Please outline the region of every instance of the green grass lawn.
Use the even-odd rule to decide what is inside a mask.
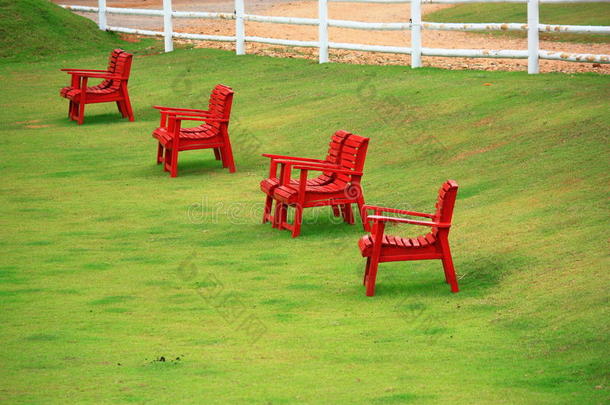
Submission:
[[[0,63],[1,90],[2,250],[0,273],[0,403],[227,403],[282,404],[294,403],[431,404],[600,404],[608,402],[608,174],[610,77],[592,74],[575,75],[411,69],[399,66],[319,65],[311,61],[235,55],[220,50],[183,50],[161,55],[144,44],[122,44],[136,50],[130,87],[137,121],[120,120],[114,104],[88,106],[84,126],[67,120],[67,103],[57,93],[69,80],[59,67],[98,68],[106,64],[107,52],[95,50],[75,56],[56,55],[36,64]],[[306,211],[301,238],[260,223],[263,196],[257,185],[269,169],[261,152],[323,157],[332,131],[343,128],[371,139],[363,183],[367,202],[431,212],[439,185],[450,177],[460,184],[451,241],[462,292],[452,295],[444,281],[440,261],[381,264],[376,297],[366,298],[361,281],[364,264],[357,247],[362,228],[334,222],[326,209]],[[156,145],[150,134],[159,121],[152,104],[204,108],[210,89],[221,81],[236,89],[231,131],[238,172],[232,175],[220,167],[209,150],[181,153],[179,178],[171,179],[155,162]],[[392,230],[403,235],[417,235],[422,229],[401,227]]]
[[[425,15],[424,20],[433,22],[478,23],[527,23],[527,4],[509,4],[505,3],[489,4],[476,4],[460,4]],[[604,3],[586,3],[582,4],[540,4],[540,23],[545,24],[578,25],[610,25],[610,4]],[[593,43],[610,43],[610,35],[590,34],[551,33],[541,32],[539,37],[544,40]],[[525,38],[527,34],[523,32],[506,32],[490,31],[495,35],[506,35]]]
[[[96,52],[76,59],[53,58],[34,67],[23,64],[0,65],[4,98],[2,103],[3,255],[0,276],[2,310],[0,399],[13,403],[117,402],[254,403],[442,403],[603,403],[607,398],[607,269],[609,78],[595,75],[541,75],[346,65],[246,56],[211,50],[183,50],[170,54],[136,57],[131,88],[137,122],[120,121],[113,105],[89,106],[85,125],[79,127],[66,119],[67,103],[56,94],[68,77],[57,70],[64,65],[96,68],[107,56]],[[257,186],[268,170],[262,151],[322,157],[330,134],[341,127],[372,138],[364,181],[367,202],[431,211],[439,183],[450,177],[461,183],[451,240],[462,291],[454,296],[443,281],[440,262],[383,264],[376,298],[366,298],[360,283],[363,263],[355,242],[363,234],[360,227],[333,223],[326,210],[308,211],[300,239],[259,223],[263,197]],[[207,150],[182,154],[179,177],[171,180],[154,162],[155,144],[149,135],[159,119],[151,104],[202,107],[212,86],[221,81],[236,89],[232,132],[239,172],[232,175],[218,165]],[[405,236],[419,229],[399,228]]]

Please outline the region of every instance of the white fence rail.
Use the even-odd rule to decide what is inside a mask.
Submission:
[[[236,42],[236,55],[246,54],[245,42],[252,42],[301,47],[315,47],[319,49],[319,64],[328,62],[329,49],[337,49],[404,54],[410,54],[412,68],[421,67],[421,56],[428,56],[483,58],[507,58],[528,59],[528,73],[535,74],[539,72],[539,59],[559,60],[573,62],[610,63],[610,55],[600,54],[580,54],[564,52],[553,52],[539,49],[539,32],[606,34],[610,34],[610,26],[558,25],[541,24],[539,20],[539,3],[575,3],[610,2],[610,0],[353,0],[318,0],[318,18],[306,18],[254,15],[245,13],[244,0],[234,0],[235,12],[229,13],[173,11],[172,0],[163,0],[163,10],[106,7],[106,0],[98,0],[98,7],[62,5],[73,11],[98,13],[98,22],[100,29],[118,32],[151,36],[164,36],[165,52],[173,51],[173,38],[216,41]],[[447,23],[422,21],[421,4],[455,4],[457,3],[527,3],[527,24],[515,23]],[[446,49],[422,47],[421,30],[494,31],[527,31],[528,50]],[[393,4],[400,3],[410,3],[411,8],[410,22],[377,23],[328,19],[328,1],[340,2]],[[334,27],[367,30],[411,30],[411,47],[406,47],[329,42],[328,27]],[[318,26],[318,41],[302,41],[252,36],[247,36],[245,30],[245,21],[269,23]],[[180,33],[173,31],[173,18],[193,18],[235,20],[235,36],[228,36]],[[107,25],[107,14],[138,15],[163,17],[164,32],[111,26]]]

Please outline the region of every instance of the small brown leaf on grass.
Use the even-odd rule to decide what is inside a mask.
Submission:
[[[487,86],[492,86],[492,83],[485,83],[482,85]]]

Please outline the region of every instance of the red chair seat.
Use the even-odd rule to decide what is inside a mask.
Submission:
[[[274,190],[279,184],[279,178],[268,178],[261,181],[260,186],[261,190],[267,194],[271,194]],[[323,185],[328,183],[333,180],[330,176],[323,174],[321,176],[307,180],[307,186],[318,186]],[[298,189],[299,180],[297,179],[290,179],[290,185]]]
[[[71,99],[77,95],[78,94],[80,94],[80,89],[76,89],[70,86],[66,86],[68,87],[65,87],[60,90],[60,94],[62,97]]]
[[[314,200],[332,198],[334,193],[339,198],[344,197],[345,191],[345,182],[331,182],[333,183],[318,185],[308,185],[306,189],[307,191],[309,201]],[[299,194],[298,185],[299,183],[296,179],[296,184],[292,185],[292,179],[291,181],[291,185],[287,186],[280,186],[275,189],[273,196],[276,200],[288,204],[296,203]]]
[[[213,138],[220,135],[218,129],[208,124],[204,124],[197,127],[181,129],[179,137],[181,142],[184,141],[195,141],[206,140],[213,141]],[[165,145],[171,144],[172,136],[165,127],[160,127],[153,131],[153,137],[159,140],[159,142]]]
[[[95,96],[104,96],[112,94],[119,91],[116,89],[110,88],[106,88],[88,87],[86,90],[88,100],[95,100]],[[73,101],[79,101],[81,93],[81,89],[75,88],[69,86],[61,89],[60,94],[63,97],[69,99]]]
[[[431,233],[414,238],[406,238],[384,234],[383,237],[382,248],[395,248],[399,250],[406,250],[426,248],[432,246],[436,240],[435,236]],[[373,242],[372,236],[368,234],[359,239],[358,243],[362,256],[366,257],[370,256],[372,252]]]

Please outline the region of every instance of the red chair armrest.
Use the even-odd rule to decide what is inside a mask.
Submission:
[[[432,218],[435,216],[432,214],[423,213],[417,212],[404,210],[392,208],[378,206],[370,205],[365,205],[362,207],[363,211],[369,210],[373,210],[379,212],[385,212],[401,214],[406,215],[423,217],[428,218]]]
[[[167,107],[155,105],[152,107],[159,110],[170,112],[171,111],[179,111],[188,112],[203,113],[210,114],[210,112],[206,110],[196,109],[179,108],[173,107]]]
[[[262,154],[262,156],[269,158],[273,160],[275,159],[279,159],[295,161],[299,161],[312,162],[325,164],[329,164],[328,160],[323,160],[310,158],[296,157],[280,155],[270,154]]]
[[[71,71],[86,72],[108,73],[111,73],[106,70],[88,69],[76,69],[68,68],[64,68],[59,70],[69,72]]]
[[[290,181],[290,175],[291,169],[301,170],[300,179],[302,182],[307,176],[307,171],[311,170],[338,173],[342,173],[354,176],[362,176],[362,172],[343,169],[339,168],[337,165],[325,164],[317,164],[313,163],[309,164],[304,164],[300,162],[296,161],[281,159],[273,160],[271,162],[282,166],[280,182],[281,185],[288,185]],[[303,182],[300,186],[301,190],[306,186]]]
[[[123,79],[123,77],[122,76],[110,73],[98,72],[94,72],[74,71],[68,71],[67,73],[71,75],[76,76],[91,78],[113,79]]]
[[[227,122],[230,120],[226,119],[216,118],[212,117],[208,117],[197,114],[180,113],[178,114],[170,114],[168,118],[178,121],[182,121],[186,120],[193,121],[201,121],[206,122],[210,121],[215,122]]]
[[[391,217],[376,215],[372,215],[367,217],[373,220],[373,222],[392,222],[405,223],[415,225],[435,227],[442,228],[448,228],[452,225],[449,223],[444,223],[424,221],[412,220],[404,218]]]
[[[301,170],[307,170],[326,171],[357,176],[362,176],[363,174],[362,172],[351,170],[346,169],[342,169],[334,165],[325,165],[309,164],[305,165],[298,163],[294,166],[294,169]]]

